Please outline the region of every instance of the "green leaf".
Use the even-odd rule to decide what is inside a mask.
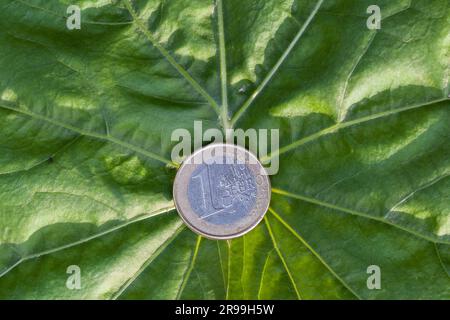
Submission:
[[[0,289],[1,299],[185,299],[450,299],[450,167],[449,136],[450,4],[444,0],[378,0],[382,15],[381,30],[370,30],[366,27],[368,0],[262,0],[125,0],[121,1],[5,0],[0,5]],[[170,160],[172,131],[177,128],[193,129],[194,120],[202,120],[204,128],[280,128],[280,147],[262,160],[280,159],[280,172],[272,177],[272,205],[263,222],[253,232],[232,241],[212,241],[199,237],[184,226],[174,209],[171,191],[177,165]],[[81,9],[81,30],[66,29],[67,6],[78,5]],[[367,285],[369,265],[381,267],[381,290],[370,290]],[[69,290],[67,267],[74,265],[81,267],[81,289]]]

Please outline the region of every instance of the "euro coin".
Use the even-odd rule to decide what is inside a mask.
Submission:
[[[178,212],[188,227],[198,234],[211,239],[229,239],[239,237],[253,229],[263,218],[268,209],[271,195],[270,181],[264,168],[256,157],[244,148],[230,144],[211,144],[196,151],[183,162],[176,175],[173,189],[174,201]]]

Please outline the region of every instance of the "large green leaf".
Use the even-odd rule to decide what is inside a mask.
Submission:
[[[368,0],[120,0],[1,0],[0,11],[0,298],[118,298],[125,299],[226,298],[349,299],[450,298],[450,177],[449,127],[450,5],[447,0],[377,0],[383,18],[380,31],[366,28]],[[280,128],[281,147],[262,160],[280,157],[280,172],[272,177],[273,193],[271,208],[263,223],[244,237],[226,242],[203,239],[184,227],[173,207],[171,188],[177,165],[170,161],[172,129],[181,128],[193,129],[194,120],[203,120],[204,127]],[[82,30],[66,29],[66,8],[73,3],[82,8]],[[81,290],[68,290],[66,269],[72,264],[81,267]],[[381,267],[381,290],[369,290],[366,283],[370,264]]]

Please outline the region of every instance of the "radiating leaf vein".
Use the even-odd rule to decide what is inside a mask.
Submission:
[[[415,231],[394,223],[380,217],[373,216],[369,214],[346,208],[335,205],[310,197],[296,194],[292,193],[276,188],[272,188],[272,192],[280,195],[300,200],[334,210],[346,213],[364,218],[386,224],[397,229],[410,234],[418,238],[434,243],[450,244],[450,241],[440,239],[421,234]]]
[[[166,249],[177,237],[186,227],[180,220],[179,222],[180,226],[176,229],[174,233],[169,236],[160,246],[144,263],[134,275],[126,281],[124,285],[113,295],[112,294],[112,299],[115,300],[119,299],[123,294],[134,282],[147,268],[155,259],[163,253]]]
[[[276,240],[271,228],[270,223],[267,218],[268,217],[264,217],[265,222],[271,239],[274,247],[280,259],[293,287],[297,297],[300,301],[302,298],[299,290],[298,289],[294,279],[287,263],[284,258],[280,248],[279,247]]]
[[[361,300],[361,297],[342,279],[331,267],[306,241],[297,231],[293,228],[277,213],[271,208],[269,208],[269,212],[290,232],[313,254],[330,272],[337,280],[343,284],[345,288],[346,288],[357,298]]]
[[[450,101],[448,97],[438,99],[427,102],[386,111],[374,114],[356,119],[338,123],[329,127],[328,127],[308,136],[304,137],[285,146],[271,153],[266,156],[261,158],[261,162],[265,163],[275,157],[291,151],[310,142],[311,142],[329,134],[335,133],[342,129],[374,120],[381,118],[416,109],[440,103],[446,101]]]
[[[22,257],[12,265],[5,270],[0,273],[0,277],[2,277],[19,265],[24,262],[30,260],[61,251],[75,246],[83,244],[90,241],[106,235],[124,228],[130,225],[159,215],[165,213],[175,210],[174,206],[164,208],[154,212],[138,216],[124,223],[115,226],[109,229],[74,242],[70,243],[47,250],[32,254]]]
[[[244,103],[239,109],[233,117],[231,122],[233,126],[240,118],[250,106],[256,98],[260,94],[270,81],[280,68],[300,39],[305,32],[322,5],[323,0],[319,0],[303,25],[277,62],[269,72],[255,91]]]
[[[29,110],[23,108],[13,107],[7,104],[3,101],[1,101],[0,107],[9,110],[26,115],[34,119],[44,121],[49,123],[80,134],[84,136],[106,141],[118,145],[136,152],[155,160],[157,160],[173,167],[178,167],[179,165],[159,155],[141,148],[132,144],[123,141],[117,138],[103,134],[96,133],[87,131],[69,124],[64,123],[58,120],[47,117],[33,112]]]
[[[212,96],[185,70],[171,55],[153,36],[145,26],[136,12],[133,7],[130,0],[123,0],[124,3],[127,9],[130,13],[135,23],[138,28],[145,36],[149,41],[162,55],[190,84],[200,95],[208,101],[211,107],[215,110],[218,115],[220,115],[221,111],[219,106]]]

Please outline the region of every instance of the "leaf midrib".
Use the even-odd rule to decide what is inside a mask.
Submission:
[[[228,95],[227,62],[226,57],[225,36],[224,25],[223,0],[217,0],[216,4],[218,12],[218,27],[219,45],[220,67],[221,88],[222,96],[221,117],[222,127],[226,130],[231,127],[231,123],[229,122],[228,105]]]

